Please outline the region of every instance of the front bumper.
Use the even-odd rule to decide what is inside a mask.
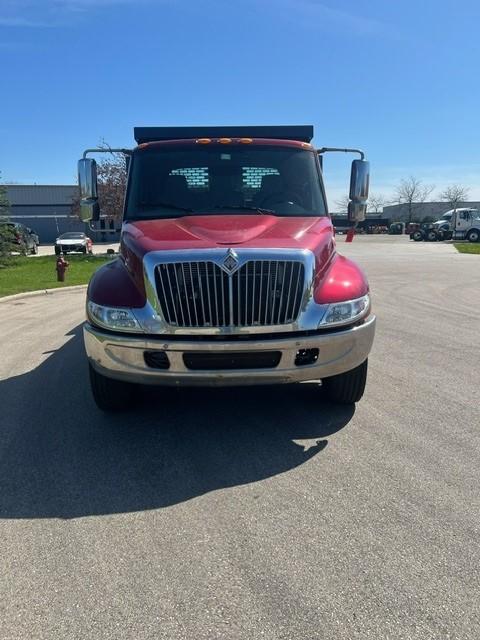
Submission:
[[[86,352],[91,365],[100,373],[110,378],[136,383],[187,386],[218,386],[291,383],[325,378],[351,370],[360,364],[368,357],[374,338],[376,318],[370,315],[363,324],[352,328],[318,335],[275,338],[256,338],[253,334],[251,340],[239,341],[227,340],[215,341],[208,338],[204,340],[170,339],[160,337],[132,335],[106,332],[88,323],[84,324],[84,336]],[[235,354],[279,351],[281,355],[278,365],[274,367],[249,369],[193,370],[186,367],[183,354],[199,354],[224,353],[229,351]],[[166,353],[169,363],[168,370],[152,368],[145,363],[145,351]],[[318,359],[312,364],[296,365],[297,352],[302,349],[318,349]]]
[[[62,252],[66,253],[67,252],[84,252],[86,249],[86,245],[82,244],[76,244],[78,245],[70,244],[62,244],[58,243],[54,246]]]

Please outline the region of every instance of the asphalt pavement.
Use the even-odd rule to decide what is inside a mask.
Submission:
[[[81,333],[85,292],[78,289],[0,303],[0,639],[5,640],[107,639],[309,640],[313,639],[476,640],[480,637],[480,446],[479,372],[480,256],[459,254],[446,243],[413,243],[402,237],[358,237],[350,246],[339,237],[339,249],[358,260],[368,272],[378,323],[366,394],[357,407],[337,407],[325,401],[317,384],[281,387],[204,390],[146,390],[139,410],[118,416],[101,414],[94,406],[89,390]]]

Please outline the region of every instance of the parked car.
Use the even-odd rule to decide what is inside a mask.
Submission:
[[[91,254],[93,250],[92,248],[93,242],[84,232],[67,232],[57,237],[55,244],[55,251],[56,255],[64,254],[72,252],[80,252],[86,254]]]
[[[12,239],[11,241],[14,246],[14,251],[18,249],[19,253],[29,253],[34,255],[38,253],[38,249],[39,239],[37,235],[24,225],[20,223],[8,222],[0,223],[9,227],[12,232]]]
[[[36,231],[28,227],[27,226],[27,231],[37,246],[37,248],[40,243],[40,240],[38,235]]]

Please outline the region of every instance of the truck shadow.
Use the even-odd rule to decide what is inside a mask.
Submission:
[[[90,395],[80,325],[73,330],[71,339],[32,371],[0,382],[3,427],[0,433],[0,518],[70,518],[153,509],[174,505],[215,490],[252,483],[292,470],[310,460],[327,446],[326,437],[338,431],[351,420],[355,408],[334,406],[322,400],[320,389],[315,385],[218,389],[144,389],[141,407],[130,413],[107,415],[97,410]]]

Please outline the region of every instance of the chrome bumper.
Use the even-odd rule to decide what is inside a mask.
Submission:
[[[175,340],[108,333],[86,323],[84,329],[85,348],[90,362],[99,373],[111,378],[142,384],[151,384],[189,386],[219,386],[287,383],[321,379],[348,371],[359,365],[368,357],[373,342],[376,318],[371,315],[364,324],[351,329],[321,335],[286,338],[256,339],[252,334],[252,340],[244,341],[191,341],[187,339]],[[228,352],[242,352],[281,351],[280,363],[275,368],[222,370],[191,370],[185,367],[183,353]],[[145,362],[144,351],[161,351],[167,354],[170,364],[169,370],[150,368]],[[319,348],[319,355],[316,363],[305,365],[294,365],[298,350]]]

